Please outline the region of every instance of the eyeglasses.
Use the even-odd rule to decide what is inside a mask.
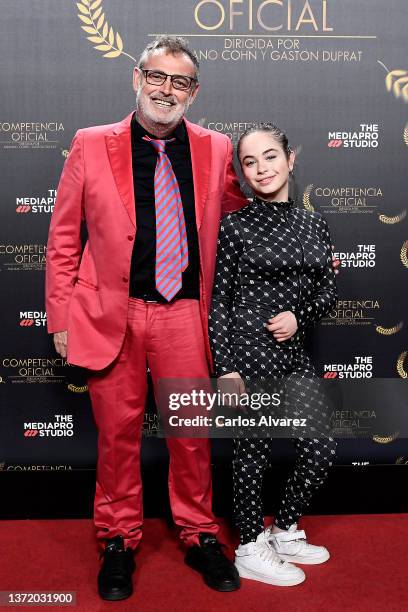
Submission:
[[[169,76],[171,84],[175,89],[184,91],[188,91],[192,86],[194,84],[198,82],[196,78],[183,75],[170,75],[163,72],[159,71],[144,69],[140,69],[144,76],[148,84],[157,85],[163,85]]]

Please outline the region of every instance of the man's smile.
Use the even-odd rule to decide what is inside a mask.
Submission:
[[[161,107],[164,107],[169,108],[175,105],[175,103],[171,101],[162,99],[160,98],[151,98],[152,101],[157,105]]]

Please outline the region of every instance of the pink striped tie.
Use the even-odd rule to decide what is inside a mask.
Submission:
[[[151,143],[158,155],[155,171],[154,182],[156,226],[156,248],[155,283],[157,291],[169,302],[182,287],[182,274],[188,266],[188,249],[184,213],[178,183],[169,159],[165,151],[166,142],[171,142],[171,140],[152,139],[147,136],[142,137]]]

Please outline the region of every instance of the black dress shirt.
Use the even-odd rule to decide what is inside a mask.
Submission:
[[[157,154],[151,143],[142,139],[146,134],[154,139],[158,137],[150,134],[138,123],[134,113],[131,123],[132,158],[134,189],[136,208],[136,223],[137,229],[132,256],[130,282],[130,297],[167,302],[157,291],[155,287],[156,228],[155,213],[154,180]],[[182,275],[182,287],[173,299],[187,298],[192,299],[199,299],[199,250],[196,223],[193,177],[189,142],[186,126],[182,121],[166,139],[174,138],[173,142],[166,144],[166,153],[169,158],[178,183],[183,207],[187,234],[189,265]]]

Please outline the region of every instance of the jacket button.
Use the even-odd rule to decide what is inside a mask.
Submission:
[[[127,237],[129,241],[133,241],[133,236],[132,235],[128,235]]]
[[[128,278],[126,277],[122,277],[122,281],[125,283],[129,282],[128,281]]]

